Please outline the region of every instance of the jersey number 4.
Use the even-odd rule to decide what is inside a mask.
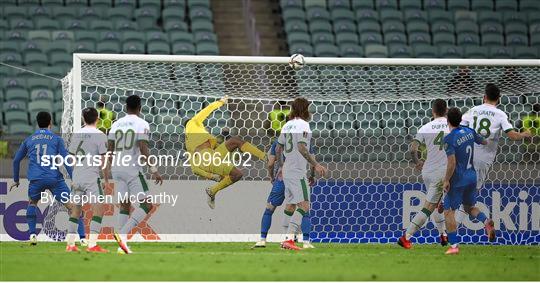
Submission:
[[[435,146],[436,145],[439,146],[439,150],[443,150],[443,146],[444,144],[443,140],[444,136],[444,131],[440,131],[437,135],[433,142]]]

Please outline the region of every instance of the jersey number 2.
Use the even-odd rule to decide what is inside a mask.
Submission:
[[[469,156],[468,155],[467,168],[468,169],[472,168],[472,164],[473,150],[471,145],[470,145],[466,147],[466,152]]]

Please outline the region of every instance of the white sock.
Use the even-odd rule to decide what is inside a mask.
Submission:
[[[119,232],[121,229],[126,223],[129,218],[129,212],[127,213],[121,211],[123,210],[120,210],[117,216],[117,223],[115,228],[116,232]]]
[[[294,239],[294,235],[300,230],[302,219],[305,213],[302,213],[298,208],[293,214],[290,219],[287,232],[287,239]]]
[[[285,234],[287,233],[290,221],[292,214],[290,215],[289,216],[285,210],[285,212],[282,221],[282,225],[283,231]]]
[[[77,231],[78,227],[78,218],[74,218],[70,217],[68,223],[68,233],[66,236],[67,245],[71,246],[75,245],[75,240],[77,239],[78,235]]]
[[[405,236],[408,241],[425,223],[429,217],[430,212],[426,209],[424,208],[419,212],[417,213],[411,221],[411,222],[406,230]]]
[[[90,249],[91,248],[97,245],[97,241],[101,228],[101,222],[96,221],[94,217],[90,223],[89,245]]]
[[[131,216],[127,221],[125,225],[121,228],[119,232],[122,236],[127,234],[135,227],[145,218],[147,214],[145,210],[140,207],[137,207],[133,212]]]
[[[435,225],[440,235],[446,235],[446,232],[445,219],[443,214],[438,212],[439,211],[434,211],[431,215],[432,219],[435,223]]]

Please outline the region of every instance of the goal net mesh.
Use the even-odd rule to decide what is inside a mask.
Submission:
[[[152,136],[152,154],[176,156],[185,151],[184,123],[207,104],[225,95],[232,97],[227,105],[213,112],[205,123],[210,132],[221,139],[236,135],[266,151],[276,136],[272,126],[280,121],[271,121],[270,111],[288,108],[287,102],[299,96],[307,97],[311,102],[313,141],[317,158],[330,170],[328,178],[319,180],[311,192],[312,208],[310,213],[313,230],[311,237],[314,241],[331,242],[391,242],[400,236],[414,214],[421,209],[425,191],[420,174],[411,165],[408,151],[410,142],[420,127],[431,120],[431,99],[446,98],[450,106],[457,106],[463,111],[482,102],[483,90],[487,83],[498,83],[503,94],[499,108],[505,111],[516,129],[521,129],[521,120],[532,111],[533,105],[540,102],[540,73],[538,67],[460,66],[325,65],[307,64],[303,69],[295,71],[286,64],[149,62],[105,61],[83,61],[81,65],[81,108],[93,106],[100,100],[120,118],[125,114],[124,101],[131,94],[140,95],[143,101],[142,116],[150,124]],[[538,243],[540,226],[540,170],[538,143],[513,142],[504,136],[500,141],[497,158],[490,171],[485,187],[479,192],[479,207],[495,220],[496,228],[501,230],[498,241],[504,244]],[[64,80],[64,108],[62,127],[63,133],[70,133],[74,124],[73,101],[73,78],[69,74]],[[482,224],[466,219],[459,231],[463,242],[486,243]],[[198,180],[187,166],[169,166],[159,169],[167,180]],[[252,166],[241,168],[245,180],[267,180],[267,171],[262,161],[254,161]],[[417,242],[438,242],[438,235],[430,221],[416,238]]]

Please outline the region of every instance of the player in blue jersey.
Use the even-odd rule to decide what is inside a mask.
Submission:
[[[266,247],[266,241],[267,235],[272,223],[272,217],[275,209],[283,204],[285,197],[285,187],[281,171],[284,158],[282,154],[278,158],[276,150],[278,143],[277,138],[272,144],[270,149],[268,152],[268,160],[267,167],[272,184],[272,188],[267,200],[267,204],[261,220],[261,238],[252,248],[262,248]],[[314,247],[309,240],[309,236],[311,229],[309,214],[306,214],[302,219],[301,227],[303,236],[303,248],[314,248]],[[287,205],[284,210],[283,227],[285,232],[287,231],[290,219],[295,210],[294,205]],[[313,186],[314,180],[314,170],[311,170],[312,174],[309,179],[310,186]],[[313,147],[310,148],[310,153],[313,154]]]
[[[458,254],[459,250],[457,236],[457,227],[455,219],[455,212],[462,204],[466,213],[470,216],[471,220],[476,219],[484,223],[486,231],[491,241],[495,239],[495,233],[492,220],[487,218],[485,214],[475,207],[477,192],[476,185],[477,181],[477,177],[475,169],[473,165],[474,151],[474,144],[480,144],[487,145],[487,141],[472,129],[467,127],[460,126],[462,115],[458,108],[450,108],[447,114],[447,119],[450,132],[444,139],[444,145],[447,157],[447,168],[444,180],[443,187],[446,194],[444,200],[444,211],[449,243],[452,245],[446,252],[446,254]]]
[[[10,186],[10,190],[19,186],[19,177],[20,163],[24,157],[28,157],[29,163],[27,173],[27,179],[30,181],[28,191],[29,203],[26,214],[27,222],[29,226],[30,242],[33,245],[37,244],[36,227],[36,216],[37,204],[41,197],[41,193],[49,190],[54,196],[57,201],[61,201],[69,208],[69,202],[70,190],[66,184],[62,173],[52,165],[52,157],[60,155],[65,158],[68,154],[63,139],[51,131],[51,115],[47,112],[39,112],[36,118],[39,129],[23,141],[15,155],[13,162],[13,179],[14,183]],[[72,171],[71,167],[65,166],[71,178]]]

